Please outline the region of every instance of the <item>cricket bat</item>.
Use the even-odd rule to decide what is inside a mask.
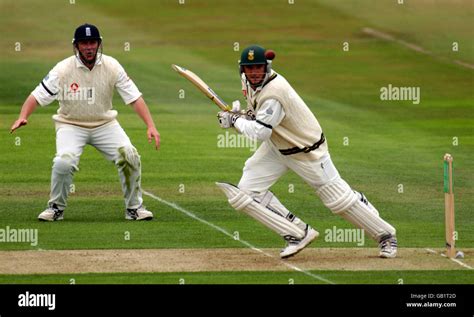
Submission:
[[[187,79],[192,83],[202,92],[218,106],[221,110],[226,111],[231,111],[232,108],[217,95],[200,77],[191,71],[187,69],[174,64],[172,64],[172,68],[182,76]]]

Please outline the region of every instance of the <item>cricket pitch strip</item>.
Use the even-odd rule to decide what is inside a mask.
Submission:
[[[259,253],[247,248],[227,248],[225,249],[139,249],[93,250],[0,251],[0,274],[54,274],[77,273],[114,273],[137,272],[189,272],[264,271],[289,271],[288,263],[308,271],[317,270],[349,270],[353,271],[398,270],[468,270],[474,266],[474,249],[462,249],[467,257],[461,261],[466,265],[462,266],[441,255],[444,249],[400,248],[398,258],[390,259],[384,259],[378,258],[378,248],[309,248],[292,258],[285,260],[279,259],[279,249],[263,249],[265,254]]]

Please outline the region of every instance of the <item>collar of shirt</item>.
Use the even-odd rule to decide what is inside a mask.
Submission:
[[[76,55],[75,64],[76,62],[76,67],[81,67],[88,68],[82,61],[79,56],[80,55]],[[101,65],[102,63],[102,59],[103,55],[101,53],[97,53],[95,64],[96,65]]]

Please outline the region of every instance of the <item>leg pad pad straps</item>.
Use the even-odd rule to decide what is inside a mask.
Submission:
[[[224,183],[215,183],[226,195],[231,206],[237,210],[244,212],[281,236],[284,237],[290,236],[296,239],[302,239],[305,235],[305,231],[281,215],[276,213],[265,207],[255,200],[249,195],[232,184]]]
[[[323,202],[333,213],[338,214],[356,226],[356,227],[364,229],[372,238],[378,241],[382,238],[390,235],[394,236],[396,232],[394,228],[380,217],[379,218],[378,212],[367,200],[364,196],[359,193],[353,191],[347,183],[340,178],[325,185],[318,189],[317,193],[321,198]]]

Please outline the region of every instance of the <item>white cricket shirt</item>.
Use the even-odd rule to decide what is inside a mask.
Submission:
[[[53,119],[58,122],[71,124],[89,128],[95,128],[116,119],[117,111],[113,110],[112,99],[116,88],[125,104],[130,104],[137,100],[142,94],[117,60],[109,56],[99,54],[95,66],[90,71],[77,56],[72,56],[61,61],[53,68],[32,93],[35,98],[41,106],[46,106],[55,100],[59,100],[59,108]]]

